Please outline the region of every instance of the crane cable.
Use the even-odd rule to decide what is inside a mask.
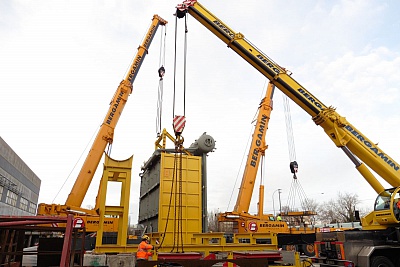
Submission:
[[[170,252],[183,252],[183,215],[182,194],[183,196],[182,188],[183,180],[182,167],[183,155],[184,151],[183,144],[183,137],[181,136],[181,132],[177,132],[174,127],[176,138],[175,142],[175,146],[173,174],[170,197],[170,201],[168,209],[167,220],[164,232],[164,236],[167,229],[167,225],[169,220],[170,215],[170,211],[172,204],[174,207],[174,216],[173,237],[174,235],[173,245]],[[173,106],[173,119],[175,119],[176,87],[176,78],[177,70],[176,72],[177,58],[177,18],[176,16],[175,25],[175,41],[174,64],[174,79]],[[186,69],[187,47],[187,16],[185,16],[185,28],[184,51],[184,93],[183,102],[184,116],[185,114],[186,81]],[[173,193],[174,195],[174,203],[172,203]],[[165,240],[163,238],[162,242]]]
[[[174,231],[173,229],[174,235],[173,245],[171,251],[172,253],[176,247],[176,252],[183,252],[183,232],[182,221],[183,221],[182,217],[183,213],[182,198],[182,153],[178,153],[178,157],[176,153],[174,159],[174,169],[173,180],[176,184],[175,189],[175,199],[174,212],[175,216],[174,227]]]
[[[289,101],[287,96],[283,95],[284,109],[285,119],[286,125],[287,139],[289,156],[290,162],[295,162],[296,160],[296,155],[294,139],[292,124],[290,109]]]
[[[304,211],[307,207],[308,200],[306,194],[297,178],[298,165],[296,159],[296,154],[294,138],[291,116],[289,101],[287,96],[283,95],[284,110],[285,116],[286,127],[288,148],[290,163],[290,169],[293,174],[293,178],[289,193],[287,204],[287,207],[292,211],[296,211],[296,197],[299,197],[301,207]]]
[[[161,33],[159,61],[159,66],[160,66],[158,70],[159,80],[157,106],[156,128],[156,130],[157,137],[160,137],[161,133],[162,125],[162,114],[163,92],[163,79],[165,72],[165,61],[166,41],[166,37],[167,31],[165,25],[165,33],[164,31],[164,27]]]
[[[187,26],[187,15],[185,15],[185,27],[184,48],[184,74],[183,81],[184,79],[183,90],[184,88],[183,96],[184,94],[183,101],[183,116],[185,116],[185,109],[186,105],[185,101],[186,95],[186,71],[187,51],[187,35],[188,31]],[[176,71],[177,57],[177,31],[178,33],[177,25],[177,21],[178,17],[176,15],[175,20],[175,40],[174,61],[174,72],[173,101],[173,118],[175,117],[175,113],[176,93],[176,77],[177,69]]]
[[[162,235],[162,239],[158,247],[159,250],[162,247],[166,234],[170,217],[171,207],[174,206],[174,217],[175,219],[173,229],[174,242],[170,252],[174,252],[176,247],[178,253],[179,245],[179,240],[181,240],[180,245],[181,243],[181,252],[183,252],[183,236],[182,231],[181,224],[177,224],[177,221],[182,221],[182,208],[180,204],[178,207],[177,203],[182,200],[182,191],[181,180],[179,181],[177,173],[177,169],[176,164],[180,164],[180,170],[182,170],[182,161],[179,163],[176,161],[177,157],[175,157],[173,170],[174,169],[173,175],[171,183],[170,195],[168,209],[166,218],[166,222],[164,230]],[[175,193],[175,201],[176,202],[172,203],[173,198]],[[177,231],[176,228],[180,228],[181,231]],[[178,220],[176,214],[180,215]],[[182,177],[181,173],[179,177]],[[178,190],[176,184],[178,184]],[[179,185],[180,182],[180,187]],[[178,195],[179,192],[179,197]],[[178,202],[177,200],[178,197]]]

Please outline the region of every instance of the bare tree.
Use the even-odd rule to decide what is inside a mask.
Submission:
[[[283,214],[287,213],[291,211],[293,211],[289,206],[285,205],[281,207],[282,212]]]
[[[335,201],[333,200],[329,200],[331,201],[325,202],[324,202],[320,207],[318,211],[318,217],[322,222],[327,223],[335,223],[339,222],[339,218],[337,212],[337,205]]]
[[[208,230],[213,232],[217,232],[218,230],[218,217],[219,213],[218,210],[214,210],[212,211],[208,211]]]
[[[318,211],[318,216],[320,220],[326,223],[352,222],[356,221],[355,216],[356,205],[359,204],[359,200],[357,194],[343,193],[339,192],[337,200],[332,200],[323,203],[320,207]]]
[[[338,206],[338,213],[340,218],[342,222],[354,222],[355,220],[355,211],[356,205],[360,203],[359,202],[357,194],[343,193],[343,194],[339,192],[338,194],[338,198],[337,202]]]
[[[302,206],[303,210],[312,211],[313,211],[317,212],[319,208],[319,205],[317,201],[313,199],[306,199],[302,204]]]

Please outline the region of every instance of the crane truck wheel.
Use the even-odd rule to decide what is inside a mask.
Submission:
[[[395,267],[395,266],[391,261],[390,259],[384,256],[376,256],[372,258],[371,263],[371,267]]]
[[[315,256],[315,252],[314,245],[312,244],[303,244],[302,246],[302,250],[305,255],[309,257],[311,257]]]

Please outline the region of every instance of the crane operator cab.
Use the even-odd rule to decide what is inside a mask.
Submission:
[[[380,193],[377,198],[375,202],[374,212],[375,214],[375,218],[377,222],[382,225],[393,224],[398,224],[400,220],[400,187],[388,189]]]

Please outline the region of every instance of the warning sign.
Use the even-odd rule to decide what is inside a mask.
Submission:
[[[249,230],[255,232],[258,230],[257,224],[254,222],[249,222],[248,227]]]
[[[75,228],[83,228],[85,225],[84,220],[81,218],[80,217],[76,217],[75,219],[74,217],[73,226]]]

